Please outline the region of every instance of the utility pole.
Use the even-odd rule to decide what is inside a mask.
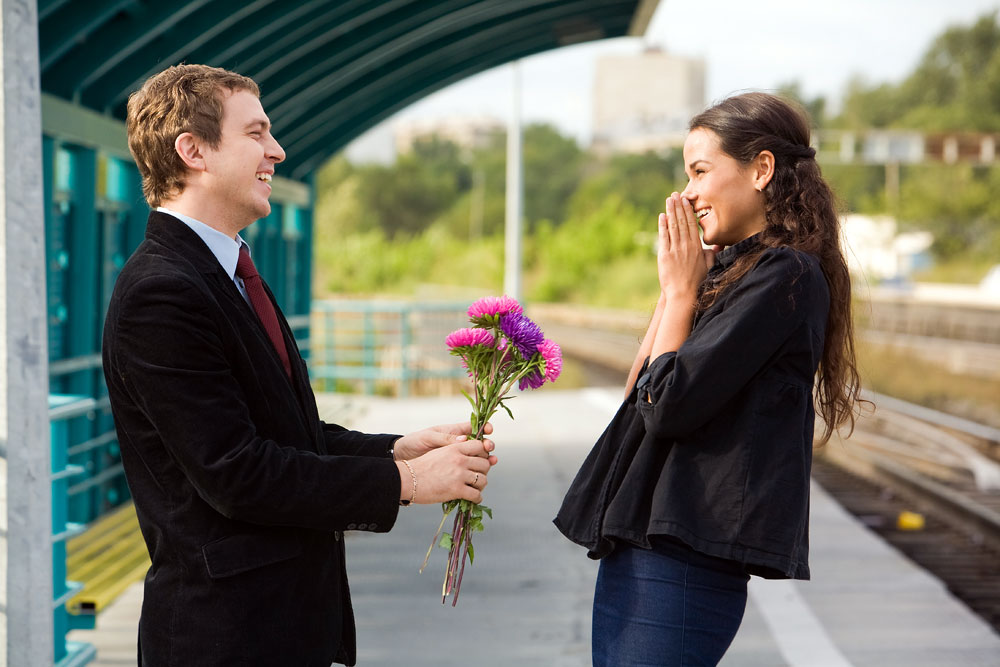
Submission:
[[[504,282],[504,293],[520,301],[522,297],[521,280],[521,233],[523,209],[522,139],[521,134],[521,94],[520,65],[519,61],[514,61],[511,66],[512,76],[512,105],[507,134],[506,180],[505,241]]]

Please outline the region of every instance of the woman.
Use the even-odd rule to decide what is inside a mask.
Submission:
[[[839,221],[831,192],[815,163],[806,115],[773,94],[751,93],[730,98],[694,117],[683,151],[689,183],[682,193],[672,193],[659,220],[658,277],[662,293],[627,382],[625,401],[578,473],[554,523],[600,562],[593,616],[593,665],[716,665],[736,634],[744,613],[749,576],[808,579],[808,520],[810,468],[814,434],[814,399],[825,426],[822,443],[842,424],[852,427],[859,389],[853,348],[848,270],[839,244]]]

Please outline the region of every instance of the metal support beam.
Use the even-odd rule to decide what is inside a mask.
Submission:
[[[0,152],[0,358],[6,362],[0,374],[0,553],[3,574],[0,583],[0,633],[0,665],[50,665],[54,662],[51,509],[50,429],[48,418],[48,389],[45,274],[38,27],[36,0],[0,0],[0,31],[2,47],[0,66],[2,145]]]

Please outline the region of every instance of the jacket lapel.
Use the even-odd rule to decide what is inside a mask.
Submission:
[[[238,319],[237,326],[245,335],[254,336],[259,346],[268,351],[268,359],[253,359],[254,364],[271,363],[276,371],[269,374],[282,377],[278,382],[285,382],[294,395],[299,409],[298,414],[305,432],[310,433],[315,440],[317,436],[314,429],[305,426],[318,420],[313,396],[307,378],[303,380],[298,361],[291,362],[292,378],[288,377],[279,356],[252,306],[241,295],[232,278],[226,274],[218,260],[197,234],[181,221],[167,214],[152,211],[147,224],[147,237],[155,240],[178,252],[200,272],[212,290],[226,306],[228,315]],[[265,281],[265,289],[275,308],[287,347],[290,353],[298,353],[286,320]],[[323,442],[316,442],[316,447],[322,447]],[[307,391],[302,390],[303,381]],[[311,413],[317,416],[310,420]]]

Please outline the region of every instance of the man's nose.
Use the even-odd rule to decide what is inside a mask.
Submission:
[[[275,163],[283,162],[286,156],[285,152],[281,146],[273,136],[271,136],[271,140],[266,152],[268,159]]]

